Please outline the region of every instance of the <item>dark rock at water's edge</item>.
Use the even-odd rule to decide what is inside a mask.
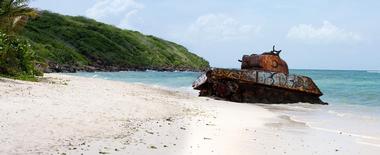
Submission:
[[[130,67],[110,66],[95,65],[93,66],[83,66],[63,65],[55,63],[48,63],[48,65],[46,68],[42,69],[44,73],[66,73],[87,72],[108,72],[129,71],[145,71],[150,70],[166,72],[182,71],[186,71],[199,72],[205,71],[209,68],[201,69],[197,69],[182,67]]]

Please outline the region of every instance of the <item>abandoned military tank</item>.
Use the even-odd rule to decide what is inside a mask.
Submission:
[[[302,102],[316,104],[328,104],[320,99],[323,94],[311,78],[305,76],[289,74],[288,64],[280,58],[281,51],[276,51],[273,45],[273,50],[269,52],[265,52],[259,55],[255,54],[249,55],[244,55],[241,61],[241,70],[231,69],[214,68],[207,71],[198,78],[193,84],[193,88],[200,91],[200,96],[211,96],[236,102],[257,103],[295,103]]]

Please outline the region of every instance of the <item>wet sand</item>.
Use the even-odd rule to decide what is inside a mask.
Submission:
[[[5,79],[0,80],[0,154],[134,154],[140,155],[159,154],[173,155],[184,154],[223,154],[227,155],[232,154],[325,154],[375,154],[380,151],[380,147],[357,144],[357,137],[347,134],[328,132],[311,128],[306,123],[294,121],[288,116],[278,112],[282,108],[259,105],[234,103],[205,98],[200,98],[190,93],[166,90],[143,85],[71,76],[59,74],[46,74],[45,79],[38,83],[17,81]]]

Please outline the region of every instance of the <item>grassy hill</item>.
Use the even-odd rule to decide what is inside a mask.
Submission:
[[[209,67],[209,63],[202,58],[190,52],[184,47],[175,43],[158,38],[154,36],[141,34],[140,32],[120,29],[114,26],[98,22],[94,20],[83,17],[78,17],[66,16],[46,11],[42,11],[39,17],[29,21],[21,35],[30,41],[33,49],[41,61],[48,65],[53,71],[65,71],[86,70],[90,71],[97,70],[104,70],[108,71],[137,69],[180,70],[202,70]]]

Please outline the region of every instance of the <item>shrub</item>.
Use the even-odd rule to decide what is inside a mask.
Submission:
[[[18,78],[16,79],[31,80],[35,80],[35,75],[42,75],[42,73],[35,69],[34,56],[34,52],[32,51],[28,42],[15,36],[7,35],[1,32],[0,33],[0,74],[4,76]]]

